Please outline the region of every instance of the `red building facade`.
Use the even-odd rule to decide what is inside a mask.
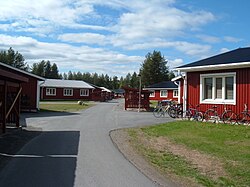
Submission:
[[[41,100],[91,100],[94,87],[83,81],[69,80],[68,80],[47,79],[41,84]]]
[[[149,86],[143,89],[150,91],[150,94],[149,99],[152,100],[160,101],[165,100],[172,100],[179,101],[179,88],[178,83],[177,83],[170,81],[166,81],[158,83]]]
[[[239,48],[239,49],[231,51],[202,60],[189,64],[176,68],[180,72],[184,72],[186,76],[182,76],[180,89],[181,91],[181,98],[185,108],[190,104],[195,105],[200,104],[200,111],[205,111],[209,108],[215,106],[219,107],[216,109],[220,115],[223,113],[225,107],[234,111],[235,113],[240,114],[244,109],[244,103],[250,108],[250,96],[249,98],[250,90],[250,48]]]

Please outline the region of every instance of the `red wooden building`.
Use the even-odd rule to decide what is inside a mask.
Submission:
[[[176,82],[168,81],[162,81],[164,82],[157,83],[146,87],[144,90],[147,90],[151,92],[149,98],[151,100],[161,101],[164,100],[173,100],[178,101],[179,91],[178,84],[174,83]]]
[[[224,108],[224,105],[231,109],[238,114],[243,111],[245,103],[250,107],[250,48],[240,48],[238,49],[221,54],[178,67],[176,69],[180,74],[185,73],[183,76],[179,77],[182,81],[181,88],[181,97],[185,108],[189,103],[195,105],[199,103],[203,111],[217,104],[219,114],[221,114]]]
[[[39,100],[37,96],[39,90],[39,86],[38,81],[44,79],[42,78],[27,72],[2,63],[0,63],[0,133],[4,133],[6,129],[6,124],[13,123],[19,128],[19,123],[20,113],[21,109],[30,111],[39,109]]]
[[[46,79],[41,85],[41,100],[91,100],[92,98],[92,91],[94,87],[87,83],[83,81],[71,80],[50,79],[49,79]]]
[[[125,110],[127,110],[129,108],[134,108],[139,109],[139,102],[140,102],[140,109],[144,109],[149,110],[150,108],[150,104],[149,99],[150,91],[145,90],[141,90],[141,95],[140,101],[139,100],[139,89],[125,87],[123,88],[125,91]]]
[[[21,97],[21,111],[37,111],[39,108],[39,103],[40,89],[39,81],[41,81],[45,80],[45,79],[39,76],[33,74],[16,68],[0,62],[0,69],[13,73],[17,75],[25,77],[29,81],[21,83],[22,88]]]

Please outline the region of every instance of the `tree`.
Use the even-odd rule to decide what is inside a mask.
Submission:
[[[168,81],[169,79],[169,72],[165,58],[161,54],[161,52],[157,51],[153,51],[153,53],[148,53],[146,56],[146,58],[141,66],[140,72],[142,80],[142,85],[145,86],[146,86],[163,81]]]
[[[135,71],[131,77],[130,82],[130,86],[133,88],[138,88],[139,86],[139,81],[138,76],[136,72]]]
[[[59,79],[60,78],[59,73],[59,71],[57,66],[54,62],[52,66],[51,65],[50,78],[57,79]]]
[[[63,78],[59,76],[59,72],[56,64],[54,63],[53,63],[52,67],[50,61],[46,61],[42,60],[42,61],[38,63],[34,63],[32,67],[32,73],[45,78],[58,79]]]
[[[15,52],[12,48],[11,46],[7,52],[5,51],[1,51],[0,54],[0,62],[4,63],[17,68],[23,70],[28,71],[28,66],[26,62],[25,64],[25,60],[23,56],[17,51]]]

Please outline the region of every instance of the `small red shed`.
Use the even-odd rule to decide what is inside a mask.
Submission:
[[[161,101],[164,100],[173,100],[178,101],[179,95],[179,89],[178,84],[174,83],[176,82],[168,81],[162,81],[164,82],[157,83],[146,87],[144,90],[147,90],[151,92],[149,98],[151,100]]]
[[[40,88],[39,81],[41,81],[45,80],[45,79],[39,76],[33,74],[16,68],[0,62],[0,69],[7,71],[16,75],[25,77],[25,78],[29,80],[26,82],[22,82],[21,84],[22,88],[21,97],[21,111],[35,111],[39,110],[39,104]]]
[[[125,90],[125,110],[127,110],[129,108],[135,108],[139,109],[139,101],[140,103],[140,109],[144,109],[149,110],[150,108],[150,104],[149,99],[150,91],[145,90],[141,90],[141,94],[139,97],[139,89],[132,88],[126,87],[122,88]],[[139,98],[140,97],[142,98]]]
[[[241,48],[224,53],[204,59],[188,64],[176,68],[180,75],[184,73],[181,79],[182,79],[181,83],[182,97],[184,108],[189,104],[195,105],[200,104],[202,110],[204,111],[212,106],[217,105],[219,114],[221,114],[223,110],[225,105],[236,113],[238,114],[244,110],[244,104],[247,104],[249,108],[250,106],[250,47],[246,48]]]

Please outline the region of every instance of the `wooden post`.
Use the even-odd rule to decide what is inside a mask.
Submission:
[[[6,114],[7,108],[6,110],[7,104],[6,106],[7,102],[7,81],[4,81],[3,92],[3,114],[2,119],[3,117],[2,122],[3,120],[2,129],[2,133],[5,133],[6,129]]]

